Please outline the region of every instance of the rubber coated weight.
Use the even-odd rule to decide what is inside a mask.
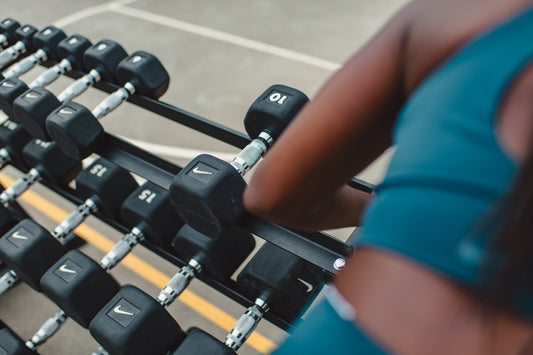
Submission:
[[[241,228],[234,226],[227,231],[218,238],[213,239],[204,235],[187,225],[184,225],[176,235],[172,243],[176,255],[183,260],[195,259],[202,266],[202,272],[220,281],[228,280],[231,276],[244,261],[253,250],[255,246],[255,241],[252,235]]]
[[[291,253],[269,243],[265,243],[244,268],[237,278],[237,287],[251,299],[261,297],[268,301],[270,308],[278,314],[283,314],[289,319],[293,319],[299,315],[308,304],[318,293],[324,284],[325,280],[322,271],[316,267]]]
[[[38,354],[28,348],[27,348],[23,340],[15,333],[8,327],[6,327],[0,330],[0,354],[13,355],[33,355]]]
[[[14,101],[21,95],[28,90],[28,86],[23,82],[16,78],[0,80],[0,109],[12,120],[16,122],[20,122],[14,112],[13,107]]]
[[[15,99],[13,103],[13,108],[14,116],[18,122],[22,123],[23,127],[27,130],[29,134],[36,138],[46,141],[50,141],[50,137],[46,129],[45,122],[48,114],[61,104],[53,93],[43,88],[37,87],[26,91]]]
[[[154,299],[136,287],[128,285],[123,287],[94,318],[89,327],[91,335],[112,355],[164,355],[177,344],[183,336],[181,328],[166,310]],[[158,336],[152,337],[154,333]]]
[[[168,73],[161,63],[158,58],[151,54],[143,51],[136,51],[120,62],[118,66],[117,78],[120,85],[124,85],[129,82],[135,87],[135,93],[157,99],[167,91],[170,80]]]
[[[121,209],[121,219],[125,225],[131,228],[135,227],[141,230],[146,239],[161,247],[165,247],[169,245],[172,239],[180,227],[184,224],[181,219],[171,207],[168,197],[168,191],[148,181],[144,184],[136,189],[123,203]]]
[[[55,143],[51,142],[45,142],[37,139],[28,143],[23,149],[22,155],[26,165],[39,171],[40,175],[47,180],[55,184],[64,184],[72,180],[81,170],[81,165],[80,161],[66,155],[59,149]]]
[[[61,30],[54,26],[47,26],[35,34],[32,39],[33,46],[35,50],[42,49],[46,54],[47,59],[41,62],[45,66],[50,63],[56,62],[61,58],[58,56],[57,49],[59,44],[62,40],[66,38],[66,34]]]
[[[250,107],[245,117],[244,122],[245,128],[248,134],[252,139],[258,137],[261,132],[268,132],[273,139],[277,139],[282,132],[306,103],[310,100],[304,93],[298,90],[284,85],[276,84],[268,88],[263,94],[258,97]]]
[[[76,186],[76,195],[83,199],[92,199],[98,207],[98,210],[105,214],[114,218],[119,218],[120,208],[125,199],[139,186],[127,170],[103,158],[99,158],[86,168],[75,178]]]
[[[78,34],[74,34],[62,40],[59,43],[57,47],[57,55],[59,59],[66,59],[71,64],[72,69],[81,71],[86,70],[84,65],[83,58],[85,51],[92,45],[90,41],[86,38]]]
[[[187,336],[179,346],[171,355],[235,355],[238,354],[232,350],[219,340],[202,330],[194,327],[187,330]]]
[[[40,280],[43,274],[62,256],[66,253],[66,249],[45,229],[30,219],[25,219],[20,222],[14,227],[0,238],[0,259],[13,270],[14,270],[21,279],[37,291],[41,291]]]
[[[15,43],[16,39],[16,30],[20,27],[20,23],[17,21],[11,18],[6,18],[0,22],[0,33],[6,37],[7,41],[8,42],[3,45],[11,45]]]
[[[32,138],[23,127],[23,126],[8,119],[0,123],[0,145],[1,149],[5,149],[9,155],[9,159],[13,164],[16,167],[20,170],[26,171],[27,169],[22,157],[22,151],[25,145],[30,142]]]
[[[88,328],[91,321],[94,317],[119,290],[120,286],[116,280],[104,270],[93,260],[78,250],[71,250],[56,262],[42,277],[40,281],[43,292],[65,312],[70,317],[83,327]]]
[[[121,45],[114,41],[105,39],[94,44],[85,51],[83,58],[85,69],[88,71],[95,69],[104,81],[117,82],[116,76],[118,64],[128,55]]]

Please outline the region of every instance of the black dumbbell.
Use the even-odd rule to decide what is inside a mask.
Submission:
[[[3,168],[6,164],[11,163],[20,170],[25,171],[27,170],[22,156],[23,147],[30,142],[32,138],[21,125],[6,118],[0,125],[0,168]]]
[[[81,163],[77,160],[66,155],[52,142],[44,142],[40,140],[31,140],[23,149],[22,154],[26,166],[30,168],[29,172],[19,179],[0,194],[0,203],[7,205],[11,203],[37,181],[44,179],[57,185],[64,185],[70,181],[81,169]]]
[[[196,327],[192,327],[186,331],[186,337],[172,354],[173,355],[189,355],[193,354],[198,355],[236,355],[237,353],[219,340],[206,332]]]
[[[43,274],[62,256],[67,252],[66,248],[44,228],[29,218],[20,222],[0,238],[0,258],[17,276],[31,287],[37,291],[41,292],[40,280]]]
[[[4,326],[0,331],[0,354],[4,355],[35,355],[39,353],[37,353],[29,349],[21,338],[7,326]]]
[[[20,27],[15,30],[15,39],[16,43],[11,46],[0,53],[0,67],[3,67],[17,59],[18,57],[26,52],[32,52],[36,49],[33,46],[32,39],[34,35],[39,31],[31,25],[27,24],[21,27]],[[2,75],[2,79],[4,78]]]
[[[118,43],[107,40],[103,40],[92,46],[84,52],[81,52],[81,47],[75,54],[79,57],[77,60],[78,66],[82,66],[82,54],[84,59],[84,65],[90,72],[66,89],[57,97],[52,93],[42,87],[43,81],[30,83],[30,89],[24,92],[13,101],[13,113],[17,120],[21,122],[26,130],[33,136],[40,139],[48,141],[51,139],[46,129],[45,121],[48,115],[63,103],[68,101],[84,92],[88,87],[100,79],[102,74],[106,80],[110,80],[114,79],[115,73],[111,74],[110,71],[115,71],[119,61],[127,56],[126,52],[123,49]],[[61,42],[58,48],[61,48],[61,44],[71,37]],[[65,62],[64,58],[57,66]],[[91,69],[96,67],[101,71]],[[51,72],[58,73],[59,69]],[[69,55],[74,56],[73,51]],[[72,59],[67,62],[73,62]]]
[[[119,43],[108,39],[104,39],[94,44],[85,51],[83,58],[84,68],[88,73],[77,80],[58,95],[58,100],[63,103],[70,101],[81,94],[89,87],[102,80],[110,82],[117,82],[116,76],[118,64],[127,57],[127,53]]]
[[[116,219],[119,215],[121,204],[138,186],[129,172],[125,169],[103,158],[99,158],[92,163],[78,174],[75,179],[76,187],[75,194],[85,200],[72,212],[53,230],[52,234],[57,237],[66,235],[78,226],[90,215],[98,211],[108,216]]]
[[[121,209],[121,219],[125,225],[131,228],[130,232],[124,235],[102,259],[100,265],[105,269],[109,269],[113,267],[123,259],[141,240],[146,239],[160,247],[164,248],[168,246],[179,228],[183,226],[183,222],[171,207],[168,198],[168,191],[148,181],[133,192],[123,203]]]
[[[15,99],[27,90],[28,86],[21,81],[16,79],[22,74],[35,67],[37,63],[48,64],[57,61],[58,57],[57,50],[58,45],[66,36],[64,32],[53,26],[49,26],[33,35],[32,42],[36,52],[12,66],[2,74],[4,78],[0,83],[0,107],[11,119],[16,121],[16,117],[13,116],[12,105]]]
[[[126,285],[111,299],[93,319],[89,327],[91,334],[102,347],[106,349],[111,355],[123,355],[166,354],[168,350],[174,348],[180,341],[183,336],[181,328],[168,312],[154,299],[139,289],[130,285]],[[150,334],[158,334],[151,338]]]
[[[206,235],[216,237],[237,219],[244,211],[242,196],[246,184],[242,177],[248,170],[252,168],[308,100],[307,96],[298,90],[282,85],[273,85],[254,101],[247,113],[244,120],[246,130],[250,136],[255,139],[240,152],[229,164],[215,157],[204,154],[197,157],[190,162],[179,172],[170,185],[170,199],[173,206],[186,223]]]
[[[56,314],[47,320],[44,324],[26,344],[29,348],[34,349],[42,344],[57,332],[69,316],[84,328],[88,328],[91,321],[94,317],[120,289],[118,282],[93,260],[78,250],[71,250],[54,263],[41,277],[40,283],[44,294],[61,308]]]
[[[263,316],[270,309],[291,321],[299,315],[316,296],[325,283],[324,274],[320,269],[284,250],[266,242],[238,276],[237,285],[249,299],[255,299],[254,303],[241,317],[227,336],[225,344],[233,350],[238,350],[256,327]]]
[[[157,300],[144,301],[148,306],[139,306],[137,300],[149,297],[137,289],[122,289],[94,318],[90,326],[91,333],[102,346],[112,354],[163,354],[175,348],[177,339],[181,337],[178,324],[168,314],[163,308],[172,303],[198,273],[203,272],[220,281],[227,281],[253,249],[255,245],[253,237],[242,229],[234,229],[217,239],[205,237],[193,229],[185,225],[179,231],[173,241],[173,246],[178,256],[188,262],[168,283],[158,296]],[[116,322],[117,313],[115,308],[121,298],[138,309],[139,319],[136,313],[132,312],[130,323],[123,327],[117,327]],[[161,316],[173,332],[160,332],[160,328],[153,329],[150,325],[158,323]]]
[[[187,225],[184,225],[177,234],[172,242],[173,246],[174,252],[181,260],[187,260],[187,264],[181,268],[179,272],[175,274],[159,294],[157,298],[162,305],[167,306],[174,301],[200,272],[204,273],[217,280],[222,281],[228,280],[246,258],[253,250],[255,246],[255,241],[249,233],[240,228],[235,226],[231,228],[219,238],[210,238],[204,235]]]
[[[125,100],[135,93],[156,99],[165,93],[169,85],[169,75],[158,59],[151,54],[141,51],[137,51],[122,60],[117,67],[117,81],[123,86],[103,100],[92,112],[80,104],[70,102],[62,105],[51,113],[46,120],[46,126],[49,136],[68,154],[74,157],[83,158],[93,152],[96,145],[103,135],[103,128],[97,120],[117,108]]]
[[[16,39],[16,31],[20,26],[19,22],[11,18],[6,18],[0,22],[0,44],[3,48],[11,45],[15,43]]]

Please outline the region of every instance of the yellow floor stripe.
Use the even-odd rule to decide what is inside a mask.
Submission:
[[[237,320],[219,308],[189,290],[185,290],[177,299],[204,317],[223,329],[229,332]],[[122,264],[140,276],[159,288],[163,288],[169,280],[171,278],[133,254],[129,254],[122,262]],[[64,219],[68,213],[31,190],[22,194],[21,199],[49,218],[58,223]],[[114,243],[110,240],[85,224],[82,224],[75,230],[77,234],[91,244],[105,253],[110,250]],[[269,353],[276,347],[275,343],[255,331],[248,339],[247,344],[263,354]],[[0,173],[0,183],[6,186],[11,185],[14,180],[3,173]]]

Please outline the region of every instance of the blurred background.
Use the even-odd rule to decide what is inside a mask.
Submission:
[[[311,98],[330,75],[374,34],[389,17],[408,1],[404,0],[305,0],[282,1],[278,0],[174,0],[121,0],[117,1],[83,0],[2,0],[2,18],[13,17],[23,24],[29,23],[39,28],[53,24],[63,29],[68,35],[78,33],[95,42],[106,37],[119,42],[130,53],[136,50],[145,50],[157,56],[169,72],[171,80],[169,90],[160,100],[245,133],[243,119],[249,105],[269,86],[277,83],[292,86],[304,92]],[[105,129],[173,162],[183,165],[198,154],[208,152],[229,161],[237,149],[127,103],[101,121]],[[219,339],[224,339],[235,318],[239,317],[245,308],[211,290],[200,282],[193,282],[191,291],[168,309],[184,329],[194,325],[205,329]],[[0,298],[0,317],[24,339],[29,338],[56,309],[51,302],[24,285],[18,285]],[[119,266],[111,273],[122,283],[134,284],[155,297],[161,286],[161,280],[177,272],[177,267],[162,260],[142,248],[137,248],[134,253],[152,269],[147,275],[145,264]],[[57,335],[39,349],[41,354],[88,354],[98,347],[87,331],[69,320]],[[31,195],[22,202],[35,219],[51,229],[60,219],[61,210],[70,211],[74,206],[42,187],[32,188],[37,200]],[[259,337],[252,339],[240,350],[240,354],[265,354],[286,334],[264,320],[258,329]],[[94,219],[87,222],[93,232],[115,242],[121,237],[117,232]],[[75,100],[92,109],[106,96],[95,88]],[[387,161],[385,156],[359,177],[374,182],[378,182]],[[68,78],[61,78],[47,88],[56,94],[73,81]],[[83,247],[84,252],[95,258],[101,258],[105,247],[89,245]],[[4,169],[1,182],[21,176],[15,169]],[[44,71],[41,67],[20,77],[27,83]],[[329,231],[341,239],[346,239],[352,230]]]

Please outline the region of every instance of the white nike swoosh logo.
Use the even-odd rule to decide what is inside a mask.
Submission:
[[[299,280],[303,285],[307,287],[306,293],[308,293],[312,291],[314,287],[313,286],[312,284],[300,278],[297,278],[298,282]]]
[[[29,238],[25,236],[19,233],[21,232],[17,231],[16,232],[12,234],[12,237],[16,239],[26,240]]]
[[[128,312],[121,309],[120,310],[121,306],[122,305],[117,305],[119,306],[116,306],[113,310],[115,313],[120,314],[132,316],[134,315],[134,313]]]
[[[213,172],[200,170],[200,169],[198,166],[193,169],[193,173],[200,174],[209,175],[213,175]]]
[[[78,273],[74,270],[70,269],[67,268],[66,264],[63,264],[59,269],[59,271],[67,273],[75,274]]]
[[[39,97],[39,95],[32,93],[28,93],[25,97],[30,99],[34,99]]]
[[[11,88],[15,86],[9,82],[4,82],[2,85],[2,86],[10,88]]]

